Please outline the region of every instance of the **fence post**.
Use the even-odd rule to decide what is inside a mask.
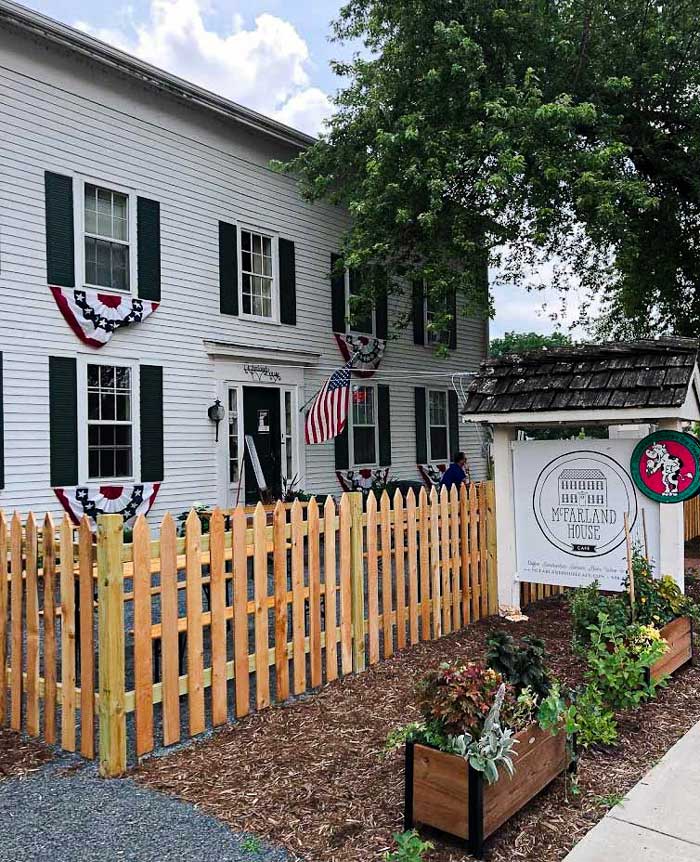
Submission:
[[[495,491],[493,479],[485,482],[486,496],[487,555],[488,611],[489,615],[497,614],[499,609],[498,600],[497,546],[495,499]]]
[[[116,777],[126,772],[125,662],[125,650],[122,549],[123,545],[123,519],[121,515],[103,515],[98,517],[97,538],[98,585],[98,655],[99,677],[99,772],[102,777]]]
[[[349,492],[348,496],[350,504],[350,542],[352,614],[353,646],[353,668],[356,673],[364,670],[366,665],[365,658],[365,627],[364,622],[365,612],[364,589],[363,532],[362,518],[363,514],[363,497],[362,492]]]

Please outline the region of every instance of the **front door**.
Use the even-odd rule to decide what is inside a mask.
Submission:
[[[244,435],[252,437],[268,490],[276,498],[281,494],[281,438],[280,415],[280,393],[278,389],[263,387],[244,387],[243,394],[244,420]],[[247,504],[252,504],[261,499],[260,490],[254,467],[246,444],[245,449],[245,499]]]

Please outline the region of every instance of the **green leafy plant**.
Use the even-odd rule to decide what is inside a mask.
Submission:
[[[638,625],[628,627],[621,633],[605,614],[600,613],[597,624],[590,626],[590,647],[587,653],[588,668],[585,675],[586,682],[599,691],[604,704],[614,711],[636,708],[640,703],[654,695],[658,686],[664,682],[651,680],[647,672],[666,652],[668,645],[658,636],[652,637]]]
[[[566,721],[570,716],[571,706],[561,691],[559,682],[555,682],[551,686],[549,693],[541,702],[537,711],[537,720],[540,727],[544,730],[550,730],[554,735],[561,729],[562,723],[567,723]],[[573,731],[573,726],[567,728],[567,732]]]
[[[383,855],[385,862],[423,862],[426,853],[435,846],[429,841],[423,841],[415,830],[411,830],[403,833],[398,833],[394,835],[394,840],[396,844],[396,849]]]
[[[202,534],[209,534],[210,520],[208,516],[211,510],[209,506],[195,501],[192,507],[199,517],[201,522]],[[177,528],[177,535],[184,536],[186,532],[186,523],[191,510],[186,510],[178,515],[176,520]]]
[[[569,732],[576,733],[577,744],[584,749],[594,745],[602,745],[609,746],[615,744],[618,736],[617,725],[613,711],[604,704],[601,693],[595,685],[589,685],[581,690],[577,695],[576,699],[570,710],[568,718]]]
[[[474,737],[480,734],[496,693],[503,680],[501,675],[494,670],[475,663],[452,662],[441,664],[437,670],[427,675],[418,686],[419,706],[426,722],[439,721],[448,734],[455,736],[467,733]],[[513,691],[507,690],[504,696],[505,711],[510,714],[514,705]]]
[[[440,750],[449,752],[453,750],[452,739],[445,730],[443,724],[436,720],[424,722],[412,722],[404,726],[391,731],[387,738],[385,745],[385,752],[389,752],[399,748],[407,742],[413,742],[436,748]]]
[[[599,583],[595,581],[589,585],[578,588],[572,592],[569,604],[572,622],[574,651],[583,654],[590,643],[590,628],[596,624],[601,613],[606,615],[612,624],[618,629],[622,629],[628,625],[631,618],[629,604],[622,596],[605,596],[599,590]]]
[[[505,680],[510,683],[518,694],[528,688],[538,697],[547,697],[551,684],[545,665],[545,650],[543,640],[530,636],[523,637],[521,645],[505,630],[493,632],[487,639],[487,648],[486,660],[488,665],[502,675]]]
[[[504,766],[511,776],[515,773],[512,758],[515,753],[514,747],[517,742],[512,729],[502,727],[500,721],[500,713],[506,693],[506,685],[501,683],[492,706],[485,721],[481,734],[475,739],[468,732],[453,739],[454,751],[464,757],[474,769],[482,773],[490,785],[499,779],[498,766]]]
[[[243,838],[241,845],[242,849],[247,853],[250,853],[256,856],[260,856],[263,851],[263,846],[261,841],[256,835],[248,835]]]

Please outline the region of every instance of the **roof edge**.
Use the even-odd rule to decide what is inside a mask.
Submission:
[[[0,0],[0,22],[5,21],[89,57],[105,66],[113,68],[169,94],[189,104],[194,104],[295,147],[303,149],[316,142],[317,138],[295,129],[251,109],[245,107],[156,67],[75,28],[9,0]]]

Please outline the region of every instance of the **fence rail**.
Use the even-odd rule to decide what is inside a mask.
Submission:
[[[128,740],[138,756],[281,701],[381,661],[410,644],[439,637],[497,611],[495,518],[492,482],[461,490],[377,497],[345,493],[338,505],[329,497],[322,509],[313,501],[253,510],[214,511],[208,521],[191,512],[180,537],[169,514],[154,528],[141,516],[135,524],[132,543],[124,544],[121,516],[101,516],[95,538],[86,519],[75,529],[66,516],[57,528],[47,515],[40,530],[32,513],[23,524],[17,513],[8,521],[0,512],[0,666],[5,675],[0,690],[0,721],[90,758],[99,750],[101,773],[116,776],[126,769]]]

